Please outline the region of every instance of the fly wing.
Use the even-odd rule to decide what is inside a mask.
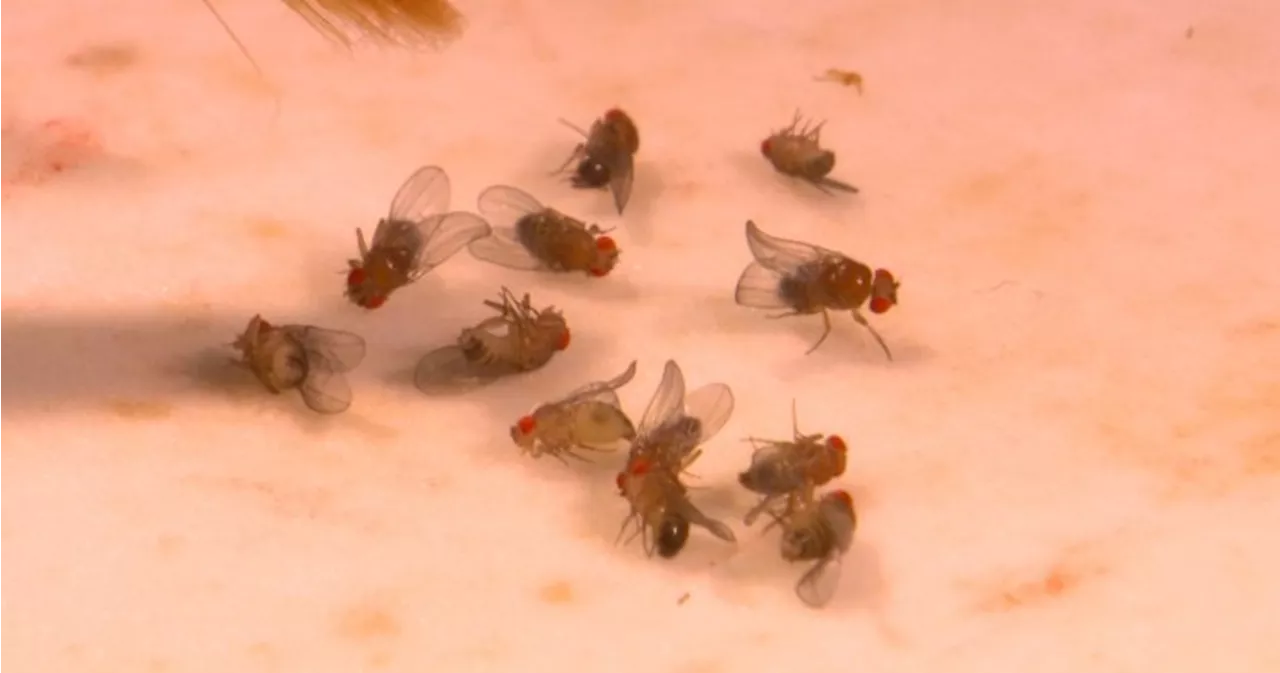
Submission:
[[[488,382],[492,379],[477,375],[466,358],[461,348],[456,345],[449,345],[434,350],[423,356],[415,367],[414,378],[415,385],[421,392],[431,395],[446,392],[457,392],[463,388],[480,385]]]
[[[494,229],[490,235],[471,242],[468,246],[469,251],[475,258],[515,270],[528,271],[537,271],[546,270],[547,266],[540,260],[533,256],[525,246],[519,242],[514,229],[510,227]]]
[[[582,402],[594,399],[599,399],[615,406],[620,406],[620,401],[614,391],[628,383],[633,379],[636,372],[637,363],[633,360],[625,371],[612,379],[604,381],[598,381],[587,384],[569,393],[554,404],[564,405]]]
[[[789,308],[780,290],[783,275],[778,272],[767,267],[759,261],[753,261],[743,272],[739,279],[735,288],[735,302],[740,305],[751,308],[774,309]]]
[[[772,236],[763,232],[754,221],[748,220],[746,224],[746,239],[753,256],[760,265],[783,275],[789,275],[802,265],[821,259],[828,252],[817,246],[803,242]]]
[[[677,506],[683,516],[692,524],[703,528],[715,536],[725,541],[732,543],[736,542],[736,537],[731,528],[721,521],[711,518],[702,512],[685,497],[681,497]]]
[[[610,180],[609,185],[618,213],[622,214],[625,207],[629,201],[631,195],[634,178],[634,158],[632,154],[621,150],[614,153],[614,157],[610,164]]]
[[[494,228],[513,228],[517,221],[528,214],[540,212],[546,208],[535,197],[518,188],[505,185],[494,185],[485,189],[478,198],[478,209]]]
[[[675,419],[684,408],[685,381],[679,367],[672,359],[665,363],[663,376],[640,422],[638,434],[643,436]]]
[[[431,215],[441,213],[447,210],[449,206],[451,185],[449,178],[442,168],[435,166],[425,166],[416,170],[402,185],[393,198],[388,219],[395,220],[420,221]]]
[[[304,325],[287,325],[282,327],[301,345],[308,357],[318,354],[323,357],[326,366],[332,371],[338,373],[348,372],[358,366],[366,355],[366,343],[363,338],[353,333]]]
[[[723,383],[713,383],[702,386],[684,397],[684,415],[699,420],[700,432],[697,443],[702,444],[710,439],[721,430],[731,417],[734,406],[734,399],[731,389]]]
[[[461,211],[431,216],[421,225],[424,235],[424,244],[421,248],[412,278],[417,278],[449,259],[463,248],[476,241],[487,237],[491,232],[488,222],[477,214]]]
[[[842,558],[838,553],[821,560],[802,575],[795,587],[796,594],[802,602],[811,607],[817,608],[825,606],[833,597],[838,587],[841,574]]]
[[[306,406],[319,413],[326,414],[336,414],[344,411],[350,406],[352,399],[351,389],[342,372],[343,363],[339,362],[330,353],[310,347],[304,342],[303,346],[307,365],[307,373],[299,387]]]

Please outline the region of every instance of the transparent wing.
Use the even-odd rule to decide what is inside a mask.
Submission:
[[[494,185],[485,189],[478,198],[478,209],[494,228],[513,228],[517,221],[526,215],[542,211],[546,208],[533,196],[518,188],[505,185]]]
[[[307,361],[307,373],[300,386],[301,395],[307,406],[318,413],[327,414],[335,414],[345,411],[352,403],[352,393],[346,378],[338,369],[341,365],[324,352],[304,347]]]
[[[795,587],[796,594],[802,602],[811,607],[817,608],[825,606],[833,597],[839,585],[842,565],[842,555],[835,554],[820,561],[802,575]]]
[[[683,409],[685,386],[683,375],[678,365],[672,359],[665,363],[663,376],[641,420],[639,434],[642,436],[674,420]]]
[[[687,394],[684,399],[684,416],[698,419],[700,427],[699,444],[706,442],[721,430],[731,417],[734,406],[734,398],[731,390],[727,385],[720,383],[712,383],[703,386]]]
[[[735,288],[735,302],[740,305],[751,308],[774,309],[789,308],[780,291],[780,285],[783,276],[776,271],[770,269],[760,262],[754,261],[743,272],[739,279]]]
[[[618,213],[622,213],[630,198],[634,179],[634,156],[624,151],[617,151],[610,167],[610,181],[609,185]]]
[[[736,537],[731,528],[721,521],[713,519],[702,512],[686,498],[682,497],[677,505],[682,514],[689,523],[703,528],[715,536],[727,542],[736,542]]]
[[[538,271],[548,269],[544,263],[532,255],[524,245],[520,243],[513,228],[508,227],[501,229],[494,229],[490,235],[474,241],[468,245],[469,251],[475,258],[511,269],[525,271]]]
[[[432,216],[423,224],[425,244],[421,247],[414,274],[415,278],[423,274],[447,260],[471,243],[489,236],[491,230],[488,222],[477,214],[466,212],[453,212],[445,214]]]
[[[304,325],[288,325],[280,327],[302,346],[305,353],[310,357],[317,355],[322,358],[326,366],[333,372],[342,373],[352,370],[361,363],[367,352],[366,343],[363,338],[353,333]]]
[[[459,388],[486,383],[489,379],[478,375],[467,360],[461,348],[456,345],[450,345],[433,350],[420,359],[415,368],[414,377],[415,386],[422,392],[428,394],[435,394],[443,392],[457,392]]]
[[[572,391],[553,404],[566,405],[596,399],[620,408],[620,400],[614,391],[630,382],[636,373],[637,362],[633,360],[625,371],[610,380],[592,382]]]
[[[388,219],[397,220],[418,221],[424,219],[428,216],[446,211],[449,207],[450,195],[450,180],[442,168],[435,166],[425,166],[416,170],[402,185],[393,198]]]
[[[771,236],[763,232],[754,222],[749,220],[746,224],[746,239],[753,256],[763,267],[785,275],[790,275],[798,267],[824,257],[828,252],[821,248],[807,243]]]

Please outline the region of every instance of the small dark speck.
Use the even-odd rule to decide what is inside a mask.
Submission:
[[[679,597],[677,601],[677,605],[682,605],[686,603],[691,597],[690,593],[686,592]]]
[[[1184,35],[1186,39],[1190,39],[1194,36],[1195,30],[1194,26],[1192,26],[1187,28]]]

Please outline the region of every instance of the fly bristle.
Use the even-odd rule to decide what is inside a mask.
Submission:
[[[328,38],[347,46],[362,38],[368,38],[380,43],[401,46],[411,46],[437,43],[457,36],[463,29],[463,15],[447,0],[282,0],[290,9],[305,19],[319,32]]]

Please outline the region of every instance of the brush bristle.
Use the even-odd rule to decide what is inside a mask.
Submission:
[[[314,28],[327,37],[348,46],[360,38],[371,39],[380,43],[407,46],[437,43],[456,36],[462,31],[462,15],[446,0],[282,0],[290,9],[308,21]]]

